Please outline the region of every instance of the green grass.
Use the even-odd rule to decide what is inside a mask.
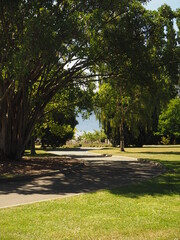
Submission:
[[[180,160],[179,158],[180,148],[167,149],[155,148],[148,149],[140,148],[135,149],[126,149],[126,155],[157,160],[163,163],[168,170],[164,175],[150,181],[140,184],[123,187],[117,189],[101,191],[89,194],[84,194],[79,196],[57,200],[33,204],[19,207],[0,210],[0,239],[3,240],[29,240],[41,239],[45,240],[64,239],[96,239],[109,240],[113,239],[126,240],[145,240],[143,239],[152,240],[174,240],[180,239],[180,183]],[[108,153],[117,152],[119,155],[118,149],[107,149]]]
[[[53,156],[54,154],[49,153],[46,151],[41,149],[37,149],[36,147],[36,154],[32,155],[30,151],[31,150],[26,149],[28,150],[25,150],[24,156],[25,156],[32,157],[30,156],[35,157],[44,157]]]
[[[172,147],[173,146],[165,147],[152,147],[134,148],[125,148],[125,152],[121,152],[119,148],[115,148],[111,147],[107,148],[103,148],[98,150],[91,150],[91,152],[94,152],[104,154],[118,155],[130,157],[142,158],[154,160],[158,160],[177,161],[175,160],[180,161],[180,146]]]

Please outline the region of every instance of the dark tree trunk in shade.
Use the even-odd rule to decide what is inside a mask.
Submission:
[[[121,151],[125,151],[124,146],[125,146],[124,141],[124,127],[123,120],[122,120],[119,128],[120,134],[120,149]]]
[[[0,160],[13,160],[17,161],[21,159],[28,142],[30,139],[36,121],[39,116],[35,113],[31,116],[31,111],[26,95],[27,94],[18,94],[15,99],[14,94],[12,94],[5,98],[3,102],[1,102],[0,107]],[[40,114],[40,109],[39,112]]]
[[[36,154],[35,147],[35,137],[33,136],[31,136],[31,155],[35,155]]]

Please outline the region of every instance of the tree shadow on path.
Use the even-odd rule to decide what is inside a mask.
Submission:
[[[111,192],[115,194],[121,194],[125,195],[129,193],[127,184],[131,184],[143,181],[148,180],[162,173],[162,168],[158,165],[148,163],[150,162],[128,161],[100,161],[91,160],[85,161],[85,165],[76,166],[72,168],[65,168],[60,171],[53,173],[46,174],[40,177],[36,177],[26,181],[24,180],[6,183],[1,183],[0,188],[0,196],[7,195],[13,193],[21,195],[30,195],[39,194],[46,195],[51,194],[65,195],[71,193],[77,193],[88,192],[97,190],[102,189],[110,189],[125,186],[124,188],[120,188],[120,190],[112,190]],[[170,194],[170,191],[164,191],[160,188],[165,184],[159,182],[159,186],[158,191],[151,191],[145,188],[139,192],[137,187],[135,187],[134,194],[138,195],[147,194]]]

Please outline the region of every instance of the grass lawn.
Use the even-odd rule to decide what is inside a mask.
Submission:
[[[25,150],[25,152],[24,156],[27,156],[40,157],[53,156],[53,154],[51,154],[44,150],[36,148],[36,154],[35,155],[31,155],[30,150]]]
[[[152,147],[134,148],[125,148],[125,152],[121,152],[119,148],[115,148],[111,147],[107,148],[103,148],[98,150],[91,150],[91,152],[106,154],[118,155],[130,157],[143,158],[152,160],[156,160],[175,161],[180,161],[180,144],[178,147],[176,144],[176,147],[171,146],[163,147]]]
[[[156,160],[162,162],[166,167],[168,171],[164,175],[150,181],[140,184],[123,187],[117,189],[100,191],[95,193],[88,194],[57,200],[39,203],[12,208],[0,210],[0,239],[3,240],[25,240],[46,239],[50,240],[59,239],[103,239],[113,239],[134,240],[138,239],[157,240],[163,239],[172,240],[180,240],[180,160],[180,148],[135,148],[127,149],[123,155],[129,156]],[[114,153],[119,154],[119,150],[114,148],[101,150],[101,152],[110,154]]]

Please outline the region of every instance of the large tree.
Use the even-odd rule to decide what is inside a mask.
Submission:
[[[20,159],[37,121],[41,116],[46,105],[58,91],[64,87],[70,82],[82,79],[82,74],[85,69],[90,68],[97,61],[101,59],[99,48],[101,29],[113,17],[113,12],[121,1],[76,1],[66,0],[62,1],[56,0],[41,0],[31,1],[19,0],[15,1],[9,0],[1,0],[0,3],[0,104],[0,158],[3,159],[9,158],[14,159]]]

